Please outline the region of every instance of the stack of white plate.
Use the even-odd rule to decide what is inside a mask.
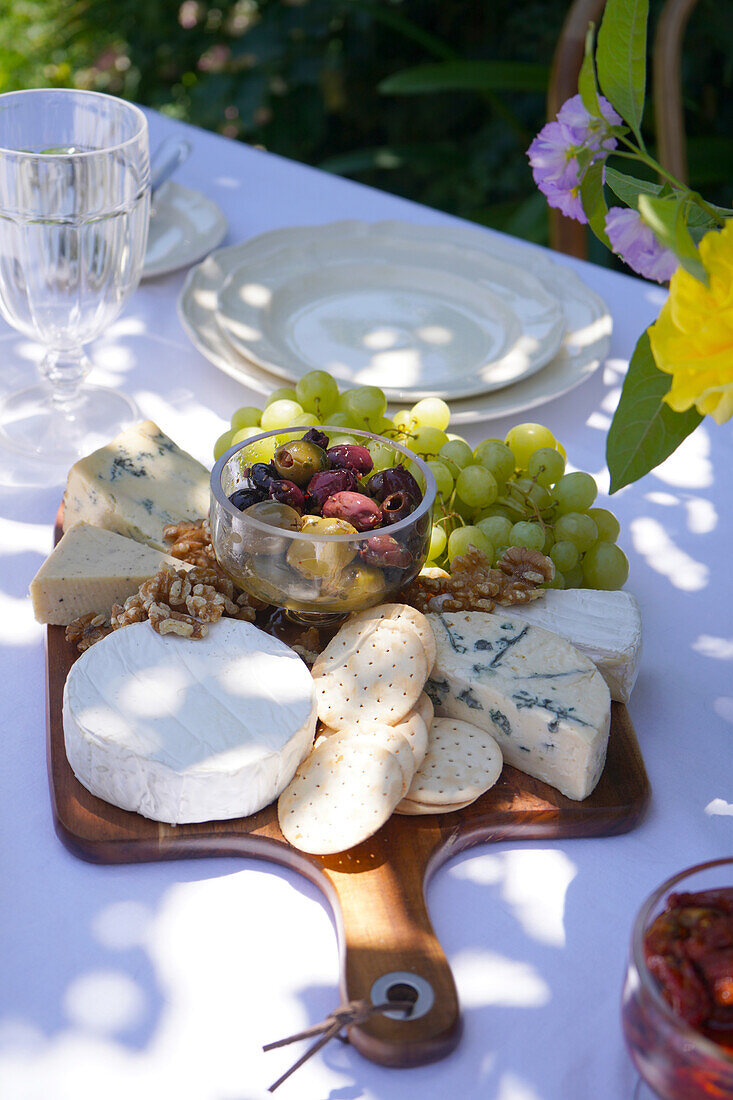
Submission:
[[[451,425],[505,416],[539,405],[569,391],[593,373],[608,352],[612,321],[606,305],[566,267],[514,240],[465,227],[433,227],[401,222],[342,221],[323,225],[277,230],[215,252],[190,272],[178,303],[180,320],[197,348],[219,368],[264,395],[316,368],[326,370],[344,387],[374,384],[383,389],[393,407],[410,406],[424,396],[440,396],[451,403]]]

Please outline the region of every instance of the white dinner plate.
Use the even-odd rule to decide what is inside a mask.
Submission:
[[[236,350],[268,371],[292,383],[315,367],[327,370],[342,386],[377,385],[393,400],[409,403],[427,395],[456,399],[505,387],[538,371],[557,351],[564,335],[565,317],[557,300],[531,274],[481,252],[444,241],[406,237],[392,224],[386,232],[382,223],[351,222],[341,225],[337,238],[317,226],[301,233],[296,245],[249,258],[226,279],[218,294],[217,321]]]
[[[528,268],[560,302],[565,315],[566,327],[564,339],[556,355],[540,372],[509,387],[475,397],[451,401],[451,425],[468,424],[516,414],[541,405],[574,389],[595,371],[608,353],[612,323],[608,307],[570,268],[520,241],[464,226],[424,226],[401,222],[384,222],[386,229],[395,226],[403,236],[446,242],[482,251],[496,259]],[[241,244],[218,250],[189,272],[177,304],[180,322],[198,350],[221,370],[265,397],[281,384],[281,380],[237,352],[227,340],[216,319],[218,294],[228,276],[243,263],[297,243],[300,233],[310,237],[313,228],[289,228],[267,232]],[[319,227],[320,231],[337,237],[351,223],[337,222]]]
[[[192,265],[220,245],[227,232],[227,221],[219,207],[211,200],[201,193],[182,186],[174,181],[168,181],[162,185],[153,197],[145,259],[142,274],[143,279],[161,276]]]

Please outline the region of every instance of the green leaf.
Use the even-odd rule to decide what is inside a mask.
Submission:
[[[381,94],[407,95],[451,91],[545,91],[550,70],[545,65],[529,62],[463,60],[439,62],[417,66],[393,74],[380,82],[378,89]]]
[[[595,29],[595,24],[591,22],[586,33],[584,57],[578,80],[578,89],[585,107],[591,116],[599,119],[603,117],[600,109],[594,61]]]
[[[632,129],[638,140],[642,142],[640,130],[644,105],[646,76],[646,44],[648,9],[648,0],[608,0],[599,32],[596,59],[599,83],[604,94]]]
[[[606,171],[606,182],[617,197],[628,206],[634,209],[638,208],[638,199],[640,194],[651,195],[659,195],[663,186],[646,180],[642,180],[607,166]]]
[[[450,45],[411,21],[399,12],[390,7],[384,5],[383,0],[377,3],[364,2],[364,0],[351,0],[352,4],[366,13],[375,20],[389,27],[406,38],[415,42],[423,48],[427,53],[440,58],[447,59],[456,58],[456,52]]]
[[[585,172],[581,185],[581,201],[591,229],[598,239],[611,251],[611,244],[605,231],[605,220],[608,210],[603,187],[603,161],[595,161]]]
[[[663,400],[671,385],[671,376],[659,370],[654,360],[647,330],[639,339],[631,359],[619,402],[607,438],[606,457],[610,475],[610,490],[611,494],[644,476],[666,459],[697,426],[703,418],[694,408],[683,413],[675,413]]]
[[[686,219],[687,198],[680,194],[667,198],[642,193],[638,199],[638,208],[643,221],[649,226],[659,242],[675,254],[680,263],[693,277],[707,285],[708,277],[694,242],[687,228]]]

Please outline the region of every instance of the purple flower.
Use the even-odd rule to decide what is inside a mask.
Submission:
[[[605,228],[613,251],[633,270],[644,277],[661,283],[669,280],[679,263],[673,253],[660,244],[649,227],[643,222],[639,213],[633,209],[611,206],[606,217]]]
[[[578,156],[584,150],[590,151],[592,162],[606,157],[616,146],[616,140],[608,131],[609,126],[622,123],[620,117],[603,97],[598,97],[603,119],[593,118],[583,105],[580,95],[576,95],[564,103],[555,120],[544,127],[530,145],[528,155],[535,182],[546,197],[550,206],[560,209],[563,214],[585,224],[587,220],[580,198],[581,177]]]

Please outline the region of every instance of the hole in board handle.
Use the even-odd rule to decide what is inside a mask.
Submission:
[[[386,1017],[408,1023],[427,1014],[434,1004],[434,992],[430,983],[419,975],[411,972],[401,972],[395,971],[383,975],[374,982],[369,996],[374,1005],[390,1001],[412,1001],[412,1009],[407,1016],[404,1009],[388,1010],[382,1013]]]

